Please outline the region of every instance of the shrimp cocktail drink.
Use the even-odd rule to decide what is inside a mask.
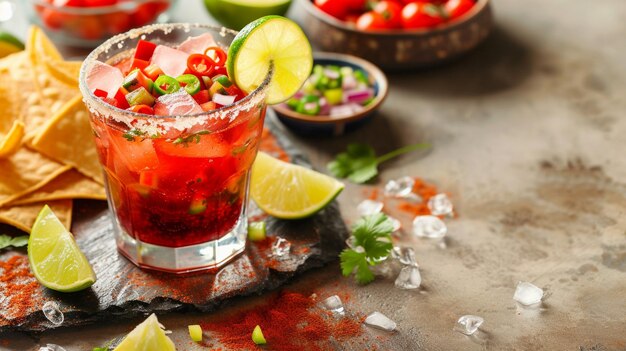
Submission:
[[[246,210],[250,169],[255,159],[263,128],[266,105],[288,97],[298,81],[281,83],[280,55],[272,53],[281,47],[261,46],[269,55],[257,56],[259,42],[272,33],[268,25],[275,22],[292,25],[291,21],[278,16],[258,22],[251,31],[238,33],[227,29],[195,24],[173,24],[148,26],[114,37],[93,51],[81,68],[80,88],[89,111],[91,123],[106,182],[109,206],[113,213],[117,246],[122,254],[141,267],[179,273],[219,267],[244,250],[247,233]]]

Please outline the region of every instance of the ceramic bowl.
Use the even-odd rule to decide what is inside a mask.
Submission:
[[[71,46],[92,48],[97,46],[114,35],[126,32],[131,29],[158,22],[166,22],[177,0],[125,0],[109,6],[87,7],[55,6],[46,0],[26,0],[23,4],[31,22],[43,28],[51,38],[55,42]]]
[[[493,18],[489,0],[478,0],[472,9],[460,17],[435,27],[426,29],[363,31],[358,30],[352,25],[327,14],[315,6],[311,0],[299,0],[306,13],[303,22],[304,29],[313,43],[323,51],[351,54],[368,60],[387,71],[402,71],[439,65],[454,59],[473,49],[486,39],[492,28]]]
[[[368,122],[374,115],[377,110],[383,103],[388,93],[388,82],[384,73],[377,67],[371,63],[363,59],[349,55],[323,52],[318,52],[314,54],[314,64],[329,65],[336,65],[342,67],[347,66],[364,71],[369,79],[374,91],[374,100],[367,105],[364,110],[349,115],[337,116],[313,116],[299,113],[294,111],[284,104],[272,106],[281,122],[294,132],[301,135],[314,136],[337,136],[353,130]]]

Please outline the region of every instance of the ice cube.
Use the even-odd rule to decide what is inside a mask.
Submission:
[[[160,96],[156,101],[154,108],[155,115],[164,116],[179,116],[199,113],[203,111],[199,104],[183,88],[177,92]]]
[[[279,259],[283,259],[287,257],[289,255],[291,247],[291,243],[287,240],[281,237],[278,237],[272,246],[272,255],[277,258]]]
[[[99,61],[94,61],[93,65],[87,75],[86,82],[90,91],[93,92],[97,89],[105,91],[108,98],[113,98],[116,94],[125,79],[121,71],[117,68]]]
[[[366,216],[376,214],[382,211],[384,204],[381,202],[367,199],[360,202],[358,206],[357,207],[357,213],[361,216]]]
[[[416,260],[415,256],[415,252],[413,248],[409,247],[402,247],[394,246],[392,252],[392,257],[398,260],[402,265],[409,266],[414,266],[418,267],[419,266]]]
[[[210,33],[206,33],[201,35],[193,37],[190,37],[183,42],[179,45],[178,50],[190,54],[198,53],[203,54],[205,50],[210,47],[218,46],[212,35]]]
[[[392,332],[396,329],[397,325],[395,322],[379,312],[374,312],[367,316],[364,322],[366,325],[383,330]]]
[[[52,323],[56,325],[61,325],[64,321],[64,316],[59,307],[58,303],[54,301],[48,301],[43,305],[42,311],[47,319]]]
[[[436,216],[426,215],[418,216],[413,220],[413,234],[418,237],[435,238],[441,238],[445,236],[447,232],[447,227],[443,221]]]
[[[150,63],[157,66],[167,75],[175,78],[183,74],[187,68],[187,60],[190,54],[164,45],[158,45],[155,49]]]
[[[421,284],[421,275],[417,266],[409,265],[411,266],[406,266],[402,268],[395,282],[395,286],[400,289],[411,290],[419,288]]]
[[[430,198],[427,205],[430,210],[432,215],[437,216],[444,215],[448,215],[453,213],[453,205],[452,203],[446,194],[441,193],[434,196]]]
[[[513,298],[515,300],[521,304],[527,306],[536,304],[540,303],[544,294],[544,290],[528,282],[524,282],[520,281],[517,285]]]
[[[341,315],[345,315],[345,310],[341,300],[337,295],[334,295],[329,297],[323,301],[323,306],[334,313]]]
[[[395,180],[391,180],[387,182],[384,188],[384,192],[385,196],[392,197],[398,197],[402,198],[410,196],[412,192],[415,181],[411,176],[405,176]]]
[[[467,335],[471,335],[475,333],[483,323],[484,319],[481,317],[473,315],[464,315],[458,319],[457,323],[454,330]]]

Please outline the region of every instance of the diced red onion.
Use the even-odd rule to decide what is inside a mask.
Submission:
[[[340,77],[340,73],[334,70],[330,69],[324,69],[324,71],[323,71],[325,76],[331,79],[337,79]]]
[[[308,102],[310,103],[305,103],[303,107],[304,107],[305,110],[312,110],[316,109],[317,105],[317,103],[315,102]]]
[[[212,98],[213,99],[211,100],[217,104],[225,106],[234,103],[236,96],[232,95],[222,95],[224,94],[215,93]]]
[[[370,89],[356,89],[358,90],[354,90],[346,91],[344,94],[344,101],[350,103],[355,103],[360,104],[364,102],[370,98],[373,97],[373,91]]]
[[[357,86],[357,82],[355,78],[351,75],[343,76],[342,87],[344,90],[348,90],[355,89]]]
[[[329,115],[333,117],[340,116],[350,115],[354,113],[359,112],[363,110],[362,106],[355,103],[348,103],[350,104],[346,104],[334,106],[330,108],[330,112]]]

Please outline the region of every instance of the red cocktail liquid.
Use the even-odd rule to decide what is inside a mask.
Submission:
[[[104,167],[108,182],[111,204],[123,229],[132,237],[146,243],[169,247],[182,247],[216,240],[230,231],[236,224],[243,208],[242,204],[246,197],[246,176],[255,157],[262,130],[265,109],[253,109],[238,115],[233,123],[224,123],[223,129],[205,134],[202,130],[154,138],[134,135],[132,131],[118,130],[114,124],[108,124],[97,118],[92,118],[100,160]]]

